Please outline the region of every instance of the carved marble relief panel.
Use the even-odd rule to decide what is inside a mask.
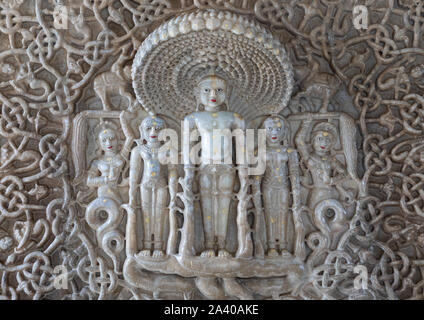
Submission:
[[[315,0],[227,0],[145,0],[108,0],[46,1],[0,0],[0,152],[0,252],[1,298],[8,299],[423,299],[424,200],[422,191],[424,170],[423,115],[424,63],[423,54],[424,10],[422,1],[404,0],[343,1]]]

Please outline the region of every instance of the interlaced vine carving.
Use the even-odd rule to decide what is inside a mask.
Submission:
[[[108,117],[118,125],[120,110],[136,111],[137,103],[129,79],[129,68],[142,41],[161,23],[181,13],[202,9],[226,10],[258,20],[283,42],[294,66],[296,84],[293,102],[286,110],[309,111],[298,94],[317,81],[339,87],[341,92],[327,95],[330,102],[353,117],[361,133],[359,173],[368,193],[335,247],[330,250],[322,234],[313,233],[306,239],[311,251],[306,264],[311,276],[295,287],[279,278],[265,285],[260,279],[242,279],[236,285],[223,284],[229,289],[219,297],[252,297],[235,289],[240,284],[261,298],[344,299],[424,299],[424,98],[422,94],[424,70],[424,3],[414,0],[355,1],[319,0],[228,0],[183,0],[115,1],[107,0],[45,1],[0,0],[0,105],[0,252],[1,298],[10,299],[152,299],[166,293],[171,279],[176,298],[203,298],[201,288],[217,285],[200,278],[195,283],[143,270],[138,270],[139,288],[128,283],[105,251],[98,248],[95,232],[86,223],[84,212],[94,194],[85,186],[84,173],[77,168],[71,150],[73,129],[81,111],[101,111],[107,100]],[[353,27],[353,7],[362,4],[367,4],[369,20],[367,29],[358,30]],[[357,265],[365,266],[369,276],[369,290],[355,291],[352,285]],[[56,265],[64,265],[68,271],[68,289],[55,289]],[[67,8],[68,25],[63,29],[54,25],[58,5]],[[102,95],[101,86],[115,87],[110,97]],[[340,102],[347,96],[351,96],[352,106]]]

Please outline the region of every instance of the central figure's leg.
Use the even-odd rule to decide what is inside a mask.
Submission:
[[[141,186],[141,201],[142,213],[143,223],[142,221],[143,229],[143,250],[141,251],[141,255],[146,256],[150,256],[151,244],[152,246],[151,238],[153,231],[151,227],[153,218],[152,211],[152,190],[153,189]]]
[[[166,220],[166,216],[168,212],[167,206],[168,198],[168,192],[167,188],[160,188],[155,190],[154,221],[153,229],[154,241],[154,248],[153,257],[160,257],[164,255],[163,243],[164,243],[163,239],[164,235],[164,225]]]
[[[214,245],[215,236],[214,229],[214,216],[213,212],[212,181],[212,175],[205,173],[200,173],[199,179],[200,189],[200,198],[202,213],[205,244],[205,249],[200,256],[205,257],[211,257],[215,256]]]
[[[218,201],[216,229],[216,233],[218,244],[219,256],[222,257],[230,256],[230,254],[225,250],[226,244],[225,242],[227,233],[228,219],[232,196],[233,196],[235,173],[231,172],[221,173],[218,179],[218,192],[219,196],[217,197]]]

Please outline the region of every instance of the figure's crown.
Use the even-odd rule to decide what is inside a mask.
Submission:
[[[197,79],[197,84],[201,84],[204,81],[209,78],[214,77],[227,83],[227,85],[229,81],[225,73],[221,71],[216,68],[210,68],[206,70],[208,71],[202,73]]]
[[[118,129],[118,127],[114,123],[109,121],[105,121],[101,120],[94,128],[94,134],[96,138],[97,138],[100,133],[101,132],[105,130],[110,130],[117,131]]]
[[[312,135],[319,132],[326,132],[330,133],[333,137],[335,140],[338,135],[337,130],[337,129],[335,125],[329,122],[321,122],[317,124],[316,124],[312,131]]]
[[[165,126],[165,120],[159,117],[154,115],[150,115],[150,116],[145,117],[140,124],[140,128],[145,125],[155,125],[155,126],[159,124],[160,125]]]

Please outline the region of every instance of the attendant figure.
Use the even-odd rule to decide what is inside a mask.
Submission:
[[[338,135],[338,131],[335,125],[329,122],[319,122],[313,127],[311,135],[310,144],[306,143],[305,138],[312,125],[313,118],[310,113],[308,119],[303,122],[300,130],[296,138],[296,144],[303,161],[308,169],[312,177],[313,186],[308,199],[308,205],[312,210],[320,201],[328,199],[343,200],[349,203],[353,202],[353,195],[344,189],[342,184],[349,176],[344,165],[334,156],[334,145],[337,140]]]
[[[117,187],[121,172],[125,164],[125,160],[118,147],[117,127],[111,122],[101,122],[94,130],[99,148],[97,151],[98,157],[92,161],[88,173],[87,186],[97,188],[98,198],[104,197],[112,199],[119,204],[123,201],[122,200],[119,194]]]
[[[143,221],[144,233],[142,256],[149,256],[152,250],[154,259],[164,256],[165,252],[165,243],[167,236],[164,234],[166,229],[165,226],[168,222],[168,204],[175,202],[177,191],[177,170],[175,165],[161,163],[161,158],[164,154],[170,151],[163,148],[158,138],[159,132],[166,127],[164,120],[156,116],[148,116],[142,122],[140,126],[140,133],[141,141],[139,145],[132,149],[130,163],[130,174],[129,205],[134,211],[137,206],[137,191],[139,190]]]

